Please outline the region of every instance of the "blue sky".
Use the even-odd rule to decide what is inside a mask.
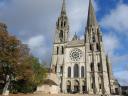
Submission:
[[[46,61],[50,62],[51,58],[50,56],[51,54],[53,37],[55,32],[55,24],[60,13],[62,1],[60,0],[0,0],[0,21],[6,23],[8,27],[8,30],[11,34],[16,36],[30,47],[32,53],[42,61]],[[93,2],[95,9],[98,21],[101,27],[101,31],[103,32],[104,43],[106,54],[108,54],[112,63],[114,75],[120,82],[121,85],[128,85],[128,43],[127,45],[128,39],[128,0],[92,0],[95,2]],[[86,22],[88,10],[88,0],[66,0],[67,5],[67,13],[69,18],[70,28],[70,38],[73,38],[72,37],[75,32],[82,38],[85,31]]]

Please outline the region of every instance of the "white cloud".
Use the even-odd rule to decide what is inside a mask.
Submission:
[[[58,17],[60,13],[62,3],[61,1],[63,0],[11,0],[8,2],[0,2],[1,6],[4,6],[0,8],[0,21],[1,21],[7,24],[9,32],[10,32],[14,35],[15,35],[21,40],[24,42],[28,42],[30,43],[31,39],[36,38],[35,36],[39,36],[40,35],[46,38],[45,39],[44,44],[45,42],[45,49],[49,50],[45,57],[41,52],[43,46],[37,46],[35,47],[40,47],[40,50],[35,50],[38,52],[32,51],[32,53],[41,59],[44,58],[50,58],[50,53],[52,49],[52,42],[55,31],[56,23]],[[67,13],[69,17],[70,29],[70,35],[72,35],[76,32],[80,32],[82,30],[84,34],[85,29],[88,7],[88,1],[90,0],[66,0],[67,5]],[[95,2],[94,3],[96,10],[98,9]],[[28,44],[33,48],[30,49],[32,49],[34,48],[32,44]],[[42,42],[43,44],[43,41]],[[37,54],[38,53],[40,54]]]
[[[32,53],[40,59],[40,61],[44,60],[48,60],[49,59],[47,55],[48,55],[50,49],[46,46],[45,38],[42,36],[41,35],[32,37],[26,42],[24,43],[28,44],[29,48],[30,48]]]
[[[128,79],[127,75],[128,73],[128,69],[124,67],[127,66],[128,66],[127,60],[128,62],[128,56],[126,51],[127,50],[123,50],[124,49],[125,43],[121,43],[122,40],[123,39],[116,34],[120,34],[120,36],[124,35],[128,36],[128,18],[127,20],[128,12],[128,5],[124,4],[123,4],[122,0],[121,0],[115,9],[112,9],[109,14],[107,14],[102,20],[101,18],[101,22],[100,22],[103,28],[108,29],[109,29],[110,32],[106,32],[108,33],[104,35],[104,39],[105,49],[107,53],[108,53],[113,65],[113,71],[116,78],[117,78],[121,85],[128,85]],[[122,51],[119,51],[117,50],[121,50]],[[126,53],[123,53],[125,51]],[[120,54],[121,52],[122,52],[122,54]]]
[[[127,64],[128,58],[128,54],[124,54],[126,55],[117,55],[113,56],[112,60],[115,65],[117,64],[120,65],[118,64],[123,65],[121,64],[126,65],[128,66],[128,62]]]
[[[35,50],[36,49],[42,46],[45,41],[44,42],[44,37],[40,35],[39,36],[35,36],[29,39],[28,43],[27,43],[30,47],[31,48]]]
[[[8,27],[10,32],[15,35],[19,38],[24,42],[28,44],[31,49],[31,52],[41,60],[45,60],[50,62],[50,56],[52,48],[52,43],[53,35],[55,31],[55,24],[60,13],[61,7],[61,1],[63,0],[8,0],[9,2],[10,3],[0,2],[0,21],[2,21],[6,23]],[[69,17],[70,28],[70,32],[71,38],[75,32],[79,33],[77,32],[83,31],[84,34],[86,22],[88,10],[88,1],[90,0],[66,0],[67,2],[67,8],[68,12],[67,13]],[[128,30],[127,18],[128,14],[127,9],[128,11],[128,6],[124,4],[119,4],[116,9],[112,10],[103,20],[102,18],[101,24],[105,26],[103,27],[111,28],[115,30],[121,30],[119,31]],[[112,54],[113,57],[114,55],[114,51],[118,48],[120,44],[118,38],[113,35],[109,34],[104,37],[105,44],[105,48],[107,48],[107,53]],[[121,58],[114,57],[116,62],[124,60],[123,58],[127,58],[125,56]],[[97,4],[94,1],[94,5],[97,12],[98,9]],[[121,76],[120,74],[117,76]]]
[[[55,25],[61,6],[60,7],[61,1],[62,0],[54,0],[56,1],[50,0],[10,0],[10,2],[6,3],[6,7],[1,7],[0,10],[0,21],[1,21],[7,24],[9,32],[10,32],[14,35],[16,35],[19,39],[28,44],[30,48],[32,53],[41,60],[45,60],[49,61],[51,49],[51,45],[53,37],[53,34],[55,30]],[[0,4],[3,4],[5,2],[0,2]]]
[[[128,35],[128,31],[127,33],[128,29],[128,18],[127,20],[128,14],[128,10],[127,12],[128,8],[128,5],[124,4],[120,2],[115,9],[111,10],[110,13],[105,16],[101,21],[101,25],[106,28],[109,29],[115,30],[117,32],[121,32],[122,33],[123,32]]]
[[[110,56],[114,56],[115,54],[113,53],[117,50],[115,49],[119,49],[121,45],[119,39],[120,38],[118,38],[114,35],[110,33],[108,34],[106,34],[103,36],[105,49],[106,53]]]
[[[79,33],[81,31],[82,31],[84,35],[86,25],[88,12],[88,8],[89,0],[73,0],[73,2],[69,0],[70,1],[67,0],[69,5],[68,6],[68,11],[69,19],[70,23],[69,21],[70,25],[70,37],[72,37],[76,31],[76,33]],[[96,11],[98,11],[98,8],[96,2],[94,1],[95,12]]]

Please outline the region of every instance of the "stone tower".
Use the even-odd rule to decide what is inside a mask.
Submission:
[[[66,43],[68,40],[69,27],[67,14],[66,13],[66,9],[65,0],[63,0],[62,8],[60,16],[58,19],[58,21],[56,23],[56,28],[55,39],[54,43],[60,43],[58,44]]]
[[[79,38],[75,32],[75,34],[71,41],[68,40],[69,29],[69,25],[68,18],[66,12],[66,7],[65,0],[63,0],[63,2],[60,16],[59,17],[56,24],[56,29],[54,42],[52,55],[51,70],[52,72],[56,74],[59,81],[57,85],[59,86],[60,90],[60,92],[67,93],[75,92],[76,93],[96,94],[112,94],[117,92],[119,87],[114,85],[115,80],[112,73],[112,70],[110,61],[106,55],[104,49],[102,37],[102,34],[100,30],[100,26],[98,24],[95,13],[92,3],[92,0],[89,0],[88,16],[87,20],[87,24],[85,30],[85,35],[83,40],[79,39]]]
[[[60,81],[59,83],[58,81],[58,84],[61,88],[62,84],[61,86],[62,77],[62,73],[64,61],[64,56],[66,43],[68,42],[69,26],[68,19],[66,11],[66,6],[65,2],[66,4],[65,0],[63,0],[62,5],[61,13],[56,23],[56,29],[54,42],[53,49],[52,59],[51,68],[52,72],[56,73]]]
[[[102,93],[106,94],[104,93],[110,94],[110,90],[108,74],[106,59],[106,57],[103,46],[102,35],[100,31],[100,28],[97,22],[94,10],[92,3],[92,1],[90,0],[89,2],[89,6],[88,15],[86,31],[85,40],[85,60],[86,72],[87,88],[89,93],[93,93],[95,94]]]

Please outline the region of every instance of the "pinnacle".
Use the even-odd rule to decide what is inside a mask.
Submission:
[[[66,4],[65,0],[63,0],[62,7],[61,14],[66,14]]]
[[[92,0],[89,0],[89,4],[88,15],[87,23],[87,27],[92,26],[98,25],[97,24],[97,22],[95,13],[94,8],[92,2]]]

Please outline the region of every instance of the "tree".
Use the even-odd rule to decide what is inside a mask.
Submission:
[[[11,91],[24,92],[30,92],[34,91],[37,86],[43,83],[43,81],[46,75],[47,70],[45,68],[42,64],[40,64],[39,60],[31,55],[30,54],[29,49],[26,44],[21,44],[23,43],[14,36],[12,36],[8,33],[6,28],[7,28],[5,24],[1,24],[0,22],[0,87],[2,86],[3,90],[4,88],[3,93],[7,92],[6,91],[6,90],[11,88]]]
[[[7,90],[10,82],[10,80],[13,74],[16,67],[16,65],[18,62],[17,63],[19,56],[19,40],[14,37],[15,36],[10,36],[6,30],[6,28],[7,28],[5,24],[0,24],[0,64],[1,72],[0,76],[1,76],[5,84],[4,90],[3,93]]]
[[[39,85],[43,84],[44,79],[46,76],[47,71],[45,67],[41,64],[40,64],[38,59],[32,56],[29,56],[24,59],[24,62],[21,63],[23,64],[18,65],[17,70],[17,75],[16,79],[17,83],[16,88],[18,92],[22,92],[24,93],[31,92],[35,91],[36,87]]]
[[[46,78],[46,74],[48,70],[44,67],[44,64],[41,64],[38,59],[33,57],[32,59],[33,61],[33,67],[32,65],[34,74],[33,77],[33,81],[35,85],[42,85],[45,78]]]

